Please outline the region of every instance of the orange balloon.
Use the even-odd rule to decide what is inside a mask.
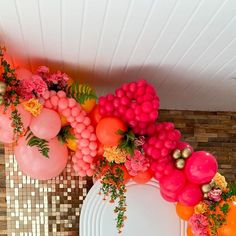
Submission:
[[[107,117],[100,120],[96,128],[96,133],[97,137],[101,144],[102,144],[105,146],[117,146],[122,138],[122,134],[121,136],[118,132],[119,130],[124,131],[127,129],[124,123],[119,119],[115,117]]]
[[[195,236],[193,233],[190,225],[188,225],[187,228],[187,236]]]
[[[139,171],[137,175],[133,177],[133,179],[136,183],[140,184],[144,184],[148,182],[153,177],[153,173],[151,169],[149,169],[145,171]]]
[[[218,232],[217,236],[235,236],[236,234],[236,224],[226,224],[219,228],[217,234]]]
[[[227,215],[226,220],[227,224],[236,224],[236,201],[233,201],[229,202],[229,211]]]
[[[192,206],[187,206],[182,204],[178,202],[176,206],[176,212],[178,216],[182,219],[186,221],[188,221],[191,216],[193,215],[194,211],[194,207]]]

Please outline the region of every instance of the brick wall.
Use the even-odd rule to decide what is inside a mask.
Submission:
[[[193,146],[195,150],[203,150],[211,152],[217,158],[219,165],[219,171],[226,176],[228,181],[232,181],[236,180],[236,112],[217,112],[195,111],[185,111],[165,110],[161,110],[159,116],[159,122],[166,121],[170,121],[175,123],[176,128],[180,130],[183,136],[183,140],[189,142]]]

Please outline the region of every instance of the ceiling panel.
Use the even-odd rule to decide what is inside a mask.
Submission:
[[[154,84],[157,89],[161,99],[161,107],[171,109],[214,110],[227,110],[236,111],[236,79],[236,51],[236,0],[231,0],[92,0],[0,0],[0,42],[8,48],[8,58],[14,66],[24,66],[34,71],[41,64],[49,65],[53,70],[62,69],[72,77],[90,83],[96,87],[99,95],[112,91],[124,81],[129,81],[139,78],[145,78]]]

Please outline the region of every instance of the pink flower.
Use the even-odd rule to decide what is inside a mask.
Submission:
[[[136,150],[135,151],[133,156],[129,155],[128,154],[127,159],[125,163],[125,167],[126,167],[130,175],[135,176],[137,175],[139,171],[145,171],[149,168],[150,164],[148,160],[140,151]]]
[[[195,236],[209,236],[208,229],[208,218],[202,214],[193,214],[189,220],[189,223]]]
[[[41,74],[42,73],[46,74],[49,73],[49,68],[45,66],[39,66],[37,70],[37,73]]]
[[[34,97],[34,94],[31,92],[34,90],[34,86],[31,80],[32,79],[27,79],[29,80],[22,80],[20,81],[19,90],[19,94],[24,98],[27,100]]]
[[[42,95],[48,88],[47,85],[41,77],[37,75],[33,75],[32,78],[33,88],[34,92],[38,95]]]
[[[208,194],[209,199],[213,201],[218,202],[221,200],[222,190],[220,189],[214,189],[212,190],[211,190]]]

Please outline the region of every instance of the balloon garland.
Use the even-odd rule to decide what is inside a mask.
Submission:
[[[23,172],[33,178],[44,180],[52,178],[60,174],[66,165],[68,157],[68,149],[71,152],[74,170],[81,176],[91,176],[101,182],[100,194],[104,194],[104,199],[108,198],[117,204],[115,208],[117,229],[120,233],[124,226],[126,207],[125,184],[131,179],[139,184],[144,184],[153,177],[159,181],[161,196],[167,201],[176,203],[176,212],[179,217],[188,222],[187,236],[231,236],[236,235],[236,187],[228,185],[224,177],[218,171],[217,161],[213,155],[204,151],[195,151],[188,143],[181,141],[181,134],[171,122],[158,123],[159,98],[154,88],[144,80],[124,84],[113,93],[100,97],[96,106],[96,95],[93,89],[87,85],[72,81],[66,74],[59,71],[52,73],[44,66],[39,67],[36,72],[32,73],[24,68],[13,70],[4,58],[4,49],[0,48],[1,65],[0,70],[0,141],[6,143],[16,142],[15,154],[18,165]]]

